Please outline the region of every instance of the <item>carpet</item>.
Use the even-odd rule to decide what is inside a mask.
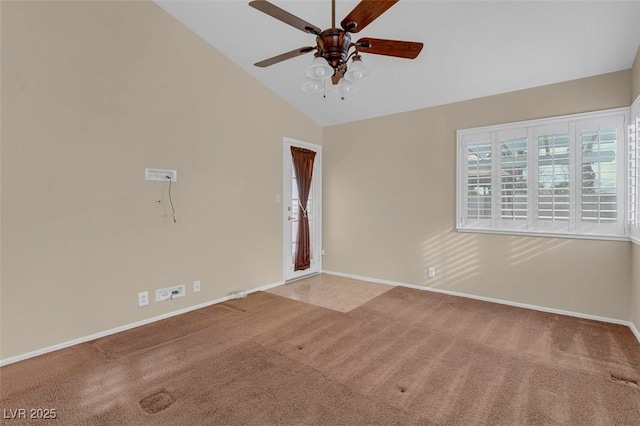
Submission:
[[[143,424],[292,425],[513,425],[517,424],[620,425],[640,424],[640,344],[626,327],[421,291],[396,287],[346,314],[261,292],[172,318],[0,368],[0,409],[56,408],[57,424],[82,425]],[[43,421],[24,419],[1,419],[9,425]]]

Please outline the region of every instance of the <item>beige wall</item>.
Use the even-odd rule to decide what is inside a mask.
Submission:
[[[640,46],[639,46],[632,69],[632,101],[636,99],[640,94]]]
[[[2,241],[1,360],[13,356],[218,298],[235,289],[248,289],[282,280],[281,206],[274,201],[282,186],[282,137],[286,136],[321,144],[323,130],[278,97],[151,2],[2,2],[2,130]],[[189,284],[186,298],[137,308],[137,293],[178,284]],[[178,181],[172,188],[178,223],[171,222],[166,183],[144,181],[144,167],[178,169]],[[200,279],[203,292],[192,294],[191,282]]]
[[[628,106],[630,102],[630,70],[580,80],[325,128],[323,149],[324,167],[324,266],[326,270],[406,283],[625,320],[629,317],[631,251],[629,242],[542,238],[462,233],[455,233],[456,129]],[[428,280],[426,272],[428,266],[436,268],[436,278]]]

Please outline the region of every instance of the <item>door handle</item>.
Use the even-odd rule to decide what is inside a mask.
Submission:
[[[289,216],[286,218],[290,221],[294,219],[293,217]]]

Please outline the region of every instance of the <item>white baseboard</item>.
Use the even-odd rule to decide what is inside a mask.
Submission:
[[[632,322],[623,320],[570,311],[547,307],[516,302],[505,300],[446,290],[403,283],[343,273],[332,271],[323,270],[322,273],[376,283],[404,287],[456,296],[506,305],[557,314],[610,323],[621,325],[628,326],[640,343],[640,333]]]
[[[246,290],[248,294],[260,291],[265,291],[278,286],[285,284],[285,283],[284,279],[283,281],[279,281],[271,284],[269,284],[249,290]]]
[[[153,317],[100,332],[57,344],[33,351],[15,356],[6,359],[0,360],[0,367],[17,362],[62,349],[79,344],[145,325],[158,321],[199,309],[227,301],[235,297],[230,295],[224,297],[163,314]],[[284,284],[284,280],[275,283],[269,284],[245,291],[247,294],[259,291],[264,291],[278,286]]]

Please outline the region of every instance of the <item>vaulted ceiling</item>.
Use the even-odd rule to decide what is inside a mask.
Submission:
[[[304,92],[299,88],[305,79],[305,72],[314,55],[310,53],[264,68],[254,67],[255,62],[301,47],[315,45],[315,36],[302,32],[251,7],[244,0],[178,1],[157,0],[156,3],[280,96],[322,126],[337,124],[560,82],[631,68],[640,42],[640,1],[431,1],[401,0],[353,38],[370,37],[424,42],[424,48],[416,60],[410,60],[362,53],[363,61],[371,72],[369,78],[358,83],[358,90],[343,100],[327,85],[326,95]],[[323,29],[331,27],[331,2],[327,0],[268,0],[273,4]],[[359,3],[355,0],[336,0],[336,19],[338,23]]]

